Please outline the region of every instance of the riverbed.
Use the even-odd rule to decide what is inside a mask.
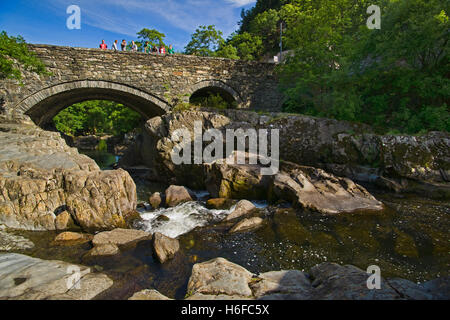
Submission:
[[[197,190],[198,201],[181,204],[174,208],[154,210],[142,207],[138,210],[143,220],[134,227],[150,232],[158,231],[180,240],[181,252],[176,258],[161,266],[153,257],[150,241],[140,242],[137,247],[113,257],[104,257],[86,260],[83,256],[92,247],[89,243],[71,247],[56,246],[51,244],[57,232],[14,232],[28,238],[35,243],[35,248],[21,253],[45,259],[53,259],[88,265],[109,275],[115,282],[114,286],[96,298],[103,299],[125,299],[141,289],[153,288],[170,297],[181,299],[186,293],[187,284],[193,264],[218,257],[223,257],[256,273],[274,270],[298,269],[304,271],[321,262],[332,262],[355,265],[365,270],[372,264],[380,267],[382,276],[387,278],[400,277],[419,282],[449,275],[450,259],[450,205],[447,201],[433,200],[418,196],[383,193],[377,190],[370,190],[374,196],[385,204],[386,209],[381,212],[361,212],[331,216],[294,209],[287,206],[269,206],[264,202],[255,203],[260,210],[258,214],[266,219],[261,228],[251,232],[228,234],[229,225],[220,221],[233,210],[209,210],[204,206],[209,194]],[[136,181],[140,201],[145,201],[150,190],[158,190],[161,186]]]

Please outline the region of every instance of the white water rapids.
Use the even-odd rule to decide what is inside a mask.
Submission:
[[[175,238],[192,230],[197,227],[201,227],[221,221],[235,209],[235,205],[227,210],[220,210],[208,209],[199,201],[193,201],[184,203],[172,208],[162,208],[155,210],[149,210],[141,211],[140,214],[143,220],[139,228],[150,233],[159,232],[171,238]],[[198,199],[204,200],[210,195],[206,192],[200,192],[195,192]],[[263,208],[267,206],[266,201],[252,201],[255,206],[259,208]]]

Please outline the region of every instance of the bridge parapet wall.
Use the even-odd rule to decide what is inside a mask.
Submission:
[[[36,104],[55,92],[75,87],[82,87],[84,83],[95,89],[97,83],[107,95],[108,83],[118,90],[130,91],[130,95],[140,91],[139,97],[151,96],[152,103],[160,106],[162,110],[170,110],[177,100],[188,101],[191,94],[204,87],[215,86],[230,93],[238,103],[238,108],[247,108],[255,110],[278,111],[281,105],[281,97],[278,91],[274,64],[215,58],[210,58],[181,55],[164,56],[139,53],[106,51],[102,50],[41,45],[30,45],[52,74],[51,76],[39,76],[26,71],[22,86],[17,81],[9,80],[0,81],[0,95],[4,100],[6,108],[17,112],[26,113]],[[71,98],[66,101],[72,103]]]

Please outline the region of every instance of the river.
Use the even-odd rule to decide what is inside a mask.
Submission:
[[[81,257],[92,247],[89,243],[73,247],[58,247],[51,244],[56,232],[16,232],[34,241],[37,246],[26,254],[46,259],[58,259],[88,265],[111,276],[115,281],[114,287],[97,298],[124,299],[140,289],[153,288],[172,298],[183,298],[193,264],[220,256],[245,267],[254,273],[284,269],[297,269],[306,271],[316,264],[327,261],[355,265],[365,270],[370,265],[380,266],[382,276],[387,278],[400,277],[419,282],[449,275],[450,259],[450,204],[446,201],[433,200],[417,196],[408,196],[369,190],[387,206],[384,211],[376,213],[361,212],[334,216],[329,216],[288,208],[272,207],[263,202],[256,202],[261,211],[260,215],[265,217],[266,223],[260,228],[251,232],[228,234],[229,226],[219,222],[233,210],[209,210],[204,206],[207,193],[198,191],[200,200],[183,204],[174,208],[154,210],[139,208],[143,220],[135,227],[151,232],[158,231],[180,240],[181,255],[161,266],[153,257],[150,242],[142,242],[134,249],[113,257],[101,257],[87,261]],[[116,157],[102,153],[91,155],[102,168],[108,168],[116,161]],[[161,187],[137,182],[138,193],[143,201],[149,190]]]

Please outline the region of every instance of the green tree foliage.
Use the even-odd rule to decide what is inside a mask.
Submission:
[[[146,41],[147,41],[153,46],[165,46],[164,42],[164,38],[167,36],[165,34],[158,31],[154,29],[150,29],[144,28],[142,30],[137,33],[138,37],[141,41],[139,41],[143,47]]]
[[[260,14],[262,14],[271,9],[277,10],[280,9],[282,5],[290,1],[284,0],[258,0],[253,8],[246,10],[243,9],[241,13],[241,21],[239,22],[240,28],[238,33],[241,34],[245,32],[249,32],[254,21],[256,17]]]
[[[449,79],[449,24],[448,20],[449,2],[440,0],[398,0],[394,1],[336,0],[294,0],[280,8],[280,14],[288,26],[285,37],[288,46],[295,49],[295,53],[280,69],[281,87],[287,98],[285,111],[370,123],[381,131],[395,130],[399,132],[416,133],[432,130],[450,130],[449,101],[450,92]],[[366,8],[373,4],[379,5],[382,10],[381,30],[369,30],[366,26],[367,15]]]
[[[260,36],[256,35],[246,32],[240,34],[233,34],[227,42],[227,45],[235,49],[237,57],[237,59],[248,60],[256,60],[263,54],[264,50],[263,44],[263,40]]]
[[[60,131],[66,134],[74,136],[80,135],[99,134],[105,134],[120,135],[126,133],[139,126],[141,119],[141,115],[134,111],[120,104],[111,101],[95,100],[75,104],[63,110],[53,118],[56,128]]]
[[[194,34],[192,34],[191,40],[185,48],[185,53],[190,55],[207,56],[213,56],[215,51],[219,50],[219,46],[225,41],[222,37],[223,33],[216,29],[214,25],[210,25],[208,26],[200,26],[196,30]]]
[[[35,54],[36,53],[30,51],[24,39],[20,36],[16,37],[8,36],[6,32],[2,31],[0,34],[0,78],[3,79],[7,78],[14,79],[21,81],[22,77],[22,73],[16,63],[20,64],[24,69],[40,74],[49,74],[46,70],[45,66]]]

